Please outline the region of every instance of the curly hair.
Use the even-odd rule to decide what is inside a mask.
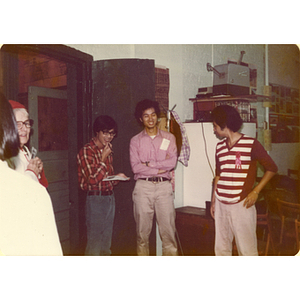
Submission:
[[[240,116],[239,112],[233,107],[228,105],[221,105],[214,108],[211,115],[212,117],[213,122],[220,126],[221,129],[224,129],[226,127],[234,132],[237,132],[241,127],[243,123],[243,121]]]
[[[137,103],[135,110],[135,115],[134,113],[136,120],[140,123],[141,123],[140,118],[141,120],[144,111],[150,108],[154,108],[156,115],[159,116],[160,114],[159,104],[157,101],[146,99],[143,100]]]

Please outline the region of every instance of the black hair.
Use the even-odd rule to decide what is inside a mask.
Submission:
[[[12,108],[10,104],[1,92],[0,94],[0,159],[4,161],[9,159],[17,155],[19,151],[20,142],[15,117]]]
[[[118,130],[117,124],[113,118],[107,115],[101,115],[96,118],[93,124],[93,130],[95,135],[100,131],[107,131],[114,130],[114,132],[117,136]]]
[[[146,99],[143,100],[137,103],[135,110],[135,117],[138,122],[141,123],[140,118],[141,120],[144,111],[150,108],[154,108],[155,112],[158,118],[160,114],[159,104],[157,101]]]
[[[226,127],[234,132],[237,132],[241,127],[243,123],[243,121],[240,116],[239,112],[233,107],[228,105],[221,105],[214,108],[211,115],[212,117],[213,122],[220,126],[221,129],[224,129]]]

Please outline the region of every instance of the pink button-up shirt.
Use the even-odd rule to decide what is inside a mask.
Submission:
[[[145,130],[144,130],[132,138],[130,142],[130,161],[132,170],[134,174],[134,179],[145,178],[155,176],[165,177],[171,180],[170,171],[175,168],[177,160],[177,150],[175,136],[168,132],[159,129],[157,134],[153,139],[148,135]],[[166,172],[158,175],[158,170],[166,170]],[[144,165],[147,160],[149,162],[148,166]]]

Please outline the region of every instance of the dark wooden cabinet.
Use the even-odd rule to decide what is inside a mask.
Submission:
[[[179,254],[187,256],[190,255],[214,255],[214,239],[215,237],[214,220],[210,215],[206,213],[206,209],[202,208],[195,207],[189,206],[184,207],[176,208],[176,228],[178,233],[179,243]]]
[[[118,136],[113,140],[114,160],[114,167],[115,173],[123,172],[132,179],[127,182],[120,182],[114,189],[116,201],[116,210],[112,241],[112,255],[136,255],[136,234],[135,221],[133,215],[133,209],[132,194],[135,184],[134,175],[131,169],[129,155],[129,149],[130,139],[135,135],[141,131],[143,127],[139,125],[134,116],[135,107],[138,102],[146,98],[151,99],[155,99],[155,65],[154,60],[144,59],[114,59],[110,60],[93,61],[92,65],[93,91],[92,102],[92,116],[93,122],[98,115],[106,114],[114,118],[118,125]],[[154,225],[150,239],[150,254],[154,256],[156,247],[155,240],[155,227]]]

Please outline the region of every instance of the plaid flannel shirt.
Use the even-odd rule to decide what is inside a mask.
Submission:
[[[86,191],[90,190],[111,191],[116,183],[115,181],[101,181],[106,177],[114,174],[113,164],[113,159],[112,154],[108,156],[105,162],[101,162],[102,151],[98,148],[93,139],[83,147],[79,152],[77,156],[78,174],[78,179],[81,189]]]

